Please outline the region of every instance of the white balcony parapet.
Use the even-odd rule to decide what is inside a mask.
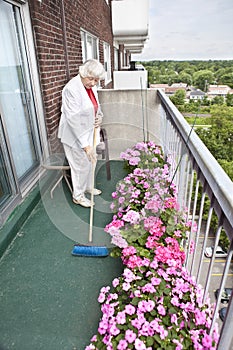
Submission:
[[[114,89],[141,89],[146,89],[147,87],[147,78],[148,80],[147,73],[149,73],[145,70],[135,70],[133,71],[129,70],[127,71],[115,71],[113,72],[114,80]]]

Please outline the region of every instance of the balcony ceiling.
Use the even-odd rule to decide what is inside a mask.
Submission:
[[[149,0],[116,0],[112,2],[112,27],[114,39],[118,44],[122,44],[126,46],[128,51],[136,50],[141,52],[144,46],[145,41],[148,37],[148,28],[149,6]]]

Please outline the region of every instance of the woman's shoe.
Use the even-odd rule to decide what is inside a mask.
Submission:
[[[99,195],[103,192],[101,190],[94,188],[93,191],[93,195]],[[92,192],[92,190],[91,189],[87,189],[86,192],[91,194]]]
[[[84,207],[91,207],[91,205],[92,205],[90,200],[83,195],[82,195],[77,198],[78,199],[73,198],[73,202],[76,204],[78,204]],[[94,203],[93,204],[94,206]]]

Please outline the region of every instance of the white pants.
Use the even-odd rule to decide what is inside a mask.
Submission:
[[[65,154],[69,164],[71,172],[71,176],[73,188],[73,198],[76,199],[81,195],[88,189],[89,191],[92,187],[92,165],[91,161],[89,161],[87,156],[84,150],[82,149],[73,148],[65,144],[63,144]]]

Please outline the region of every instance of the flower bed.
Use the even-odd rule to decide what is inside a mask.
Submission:
[[[142,349],[150,350],[155,349],[177,350],[184,349],[216,349],[219,335],[216,326],[212,335],[209,335],[213,307],[208,297],[203,304],[203,290],[184,267],[185,255],[182,245],[190,229],[191,224],[184,213],[179,210],[179,206],[177,202],[175,186],[169,182],[169,160],[165,161],[160,148],[152,142],[139,143],[121,155],[129,170],[129,175],[119,182],[113,195],[113,202],[111,207],[114,212],[113,220],[105,229],[112,237],[112,243],[116,246],[110,254],[114,257],[121,257],[125,268],[122,276],[113,280],[112,287],[102,287],[98,300],[101,305],[102,317],[100,321],[97,334],[92,338],[91,343],[85,350],[105,349],[107,350]]]

